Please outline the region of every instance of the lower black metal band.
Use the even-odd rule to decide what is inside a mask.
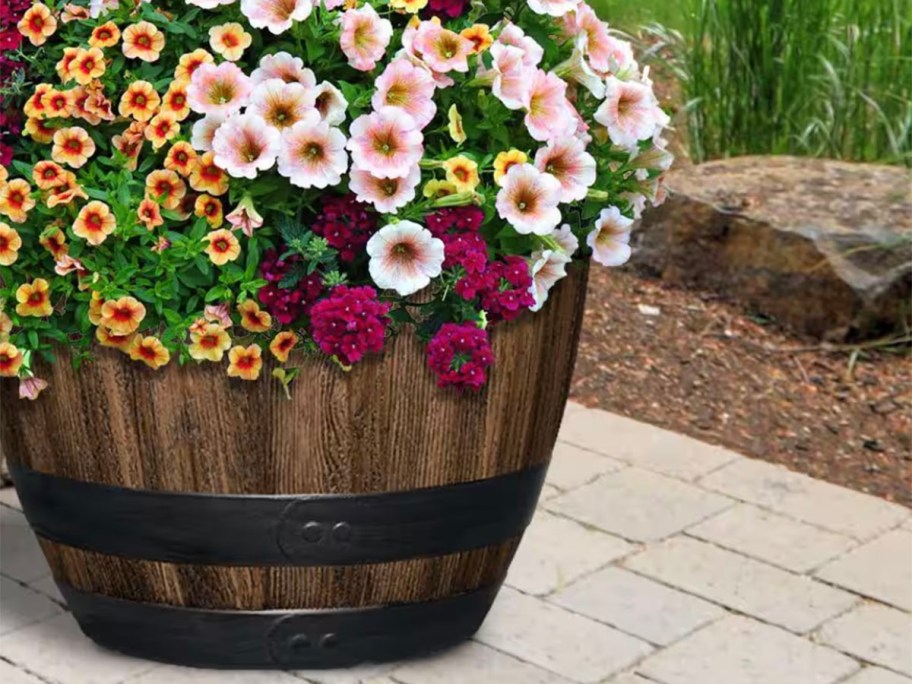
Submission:
[[[253,496],[182,493],[131,489],[64,478],[37,472],[12,460],[10,470],[30,524],[38,535],[61,544],[105,554],[155,561],[209,565],[292,566],[356,565],[454,553],[499,544],[520,535],[532,518],[546,471],[545,465],[515,473],[468,483],[385,494],[351,495]]]
[[[498,585],[432,602],[344,610],[247,612],[204,610],[135,602],[83,592],[60,583],[61,592],[86,635],[102,646],[138,657],[181,665],[216,668],[252,668],[307,669],[348,667],[359,663],[390,661],[420,655],[460,643],[471,636],[481,624],[497,593]]]

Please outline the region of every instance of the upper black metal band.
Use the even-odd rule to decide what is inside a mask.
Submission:
[[[481,624],[497,593],[498,584],[472,592],[430,602],[365,608],[310,611],[266,611],[252,612],[205,610],[136,602],[83,592],[59,583],[63,595],[85,634],[102,645],[134,656],[181,665],[221,668],[332,668],[347,667],[366,661],[376,662],[397,660],[448,647],[469,638]]]
[[[276,496],[215,495],[138,490],[68,479],[37,472],[12,461],[10,469],[26,515],[36,534],[58,543],[106,554],[157,561],[194,564],[270,566],[287,565],[350,565],[384,562],[453,553],[501,543],[521,534],[532,518],[547,466],[468,483],[384,494]]]

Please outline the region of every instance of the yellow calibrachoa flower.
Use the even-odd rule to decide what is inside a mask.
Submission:
[[[116,349],[124,353],[129,353],[132,346],[137,336],[136,333],[132,333],[121,335],[112,332],[104,326],[100,326],[96,328],[96,339],[102,346]]]
[[[493,45],[494,41],[490,31],[490,27],[485,24],[476,24],[461,31],[461,36],[473,42],[475,54],[480,54],[488,50]]]
[[[138,80],[131,83],[121,97],[118,107],[119,114],[125,117],[131,117],[137,121],[144,122],[148,121],[153,117],[162,100],[150,82],[142,80]]]
[[[31,188],[28,182],[22,179],[13,179],[0,186],[0,213],[6,216],[14,223],[24,223],[28,213],[35,205],[35,200],[30,196]]]
[[[129,353],[132,360],[137,361],[141,361],[154,370],[156,370],[170,362],[170,353],[156,336],[148,336],[136,335],[129,349]]]
[[[13,325],[12,320],[4,311],[0,310],[0,341],[6,341],[11,333]]]
[[[124,31],[122,37],[122,48],[124,55],[128,58],[137,58],[143,61],[150,62],[157,61],[165,44],[165,36],[156,26],[147,21],[141,21],[127,27]]]
[[[18,23],[18,28],[21,34],[29,39],[32,45],[37,46],[43,45],[49,36],[53,35],[57,28],[57,21],[53,16],[50,9],[45,5],[41,3],[36,3],[29,8]]]
[[[146,229],[150,231],[164,223],[159,205],[152,199],[146,198],[141,201],[137,211],[139,221],[143,224]]]
[[[136,170],[138,162],[138,158],[144,143],[144,124],[139,121],[134,121],[119,135],[113,136],[112,141],[113,147],[126,158],[125,168],[131,171]]]
[[[256,301],[249,299],[238,305],[237,309],[241,317],[241,323],[242,327],[250,332],[257,333],[263,333],[269,330],[272,325],[272,317],[268,312],[262,311]]]
[[[90,138],[86,130],[78,125],[73,127],[57,129],[53,136],[53,144],[51,156],[54,161],[75,168],[81,168],[95,152],[96,148],[94,141]]]
[[[110,47],[116,45],[120,38],[121,34],[120,29],[111,21],[107,22],[94,28],[88,42],[90,46],[100,48]]]
[[[45,160],[37,163],[33,168],[33,179],[39,188],[47,190],[59,185],[64,181],[65,171],[60,165],[53,161]]]
[[[0,377],[8,377],[6,378],[16,377],[24,361],[23,353],[15,346],[7,341],[0,343]]]
[[[56,129],[52,128],[45,120],[38,118],[28,118],[24,128],[25,132],[36,142],[43,144],[47,144],[51,142]]]
[[[172,114],[177,121],[182,121],[190,115],[190,110],[187,92],[187,83],[182,81],[173,81],[169,87],[162,101],[161,108],[162,112]]]
[[[101,296],[97,291],[93,291],[92,296],[89,303],[89,307],[87,316],[92,324],[99,327],[101,323],[101,311],[104,301]]]
[[[416,14],[427,6],[429,0],[391,0],[390,6],[394,9],[403,11],[407,13]]]
[[[46,199],[46,204],[49,209],[59,205],[67,205],[77,198],[87,199],[88,195],[78,183],[75,174],[65,169],[62,181],[51,189]]]
[[[234,22],[230,22],[210,29],[209,32],[211,48],[225,59],[232,62],[240,59],[247,47],[251,46],[252,36],[246,32],[241,24]]]
[[[214,63],[214,58],[209,52],[202,48],[198,48],[192,52],[184,54],[180,58],[174,74],[175,81],[184,82],[189,82],[194,71],[204,63]]]
[[[464,129],[462,117],[458,109],[457,105],[453,104],[448,111],[448,129],[451,137],[457,144],[461,145],[468,139]]]
[[[126,335],[136,331],[146,316],[146,307],[132,296],[126,296],[116,300],[105,301],[101,308],[101,324],[113,333],[120,335]]]
[[[102,50],[96,47],[93,47],[88,50],[80,50],[72,61],[68,64],[68,74],[81,85],[86,85],[104,74],[106,67]]]
[[[177,209],[186,194],[186,185],[176,172],[167,169],[152,171],[146,178],[146,196],[160,202],[165,209],[172,210]]]
[[[213,264],[220,266],[224,265],[229,262],[237,260],[240,255],[241,251],[240,243],[231,231],[223,229],[210,232],[203,240],[209,243],[205,250]]]
[[[93,200],[81,208],[73,225],[74,234],[84,239],[92,246],[97,246],[103,243],[116,228],[116,220],[108,205],[98,200]]]
[[[473,192],[480,182],[478,164],[467,157],[460,155],[444,162],[447,180],[455,186],[459,192]]]
[[[65,234],[60,228],[52,226],[44,230],[39,238],[39,244],[47,250],[53,257],[57,262],[60,258],[68,253],[68,247]]]
[[[18,258],[18,252],[22,245],[22,241],[18,231],[12,228],[6,223],[0,222],[0,265],[5,266],[9,266],[16,262]]]
[[[228,370],[229,377],[234,377],[249,381],[253,381],[258,379],[263,365],[262,356],[262,349],[258,344],[253,344],[248,347],[238,346],[233,347],[229,352],[229,360],[230,364]]]
[[[214,228],[218,228],[222,225],[224,217],[223,214],[223,209],[221,201],[206,194],[200,194],[195,201],[194,212],[195,216],[200,217],[205,217],[210,226]]]
[[[59,61],[55,64],[55,70],[61,82],[65,84],[72,80],[69,70],[70,64],[83,49],[79,47],[71,46],[63,47],[63,55]]]
[[[214,196],[221,196],[227,192],[229,181],[227,173],[215,164],[213,151],[207,151],[199,157],[198,162],[191,173],[189,180],[190,186],[198,192],[205,192]]]
[[[152,142],[153,148],[157,150],[180,133],[180,126],[173,114],[162,112],[153,117],[146,126],[144,133],[146,139]]]
[[[34,317],[48,317],[54,312],[50,299],[50,286],[47,280],[40,278],[36,278],[30,283],[25,283],[19,286],[15,294],[17,302],[16,313],[21,316]]]
[[[270,351],[277,360],[282,363],[287,363],[290,353],[297,344],[299,340],[298,335],[290,331],[285,331],[279,333],[272,341],[269,347]]]
[[[495,172],[494,176],[495,182],[499,184],[513,166],[518,164],[521,165],[527,163],[529,157],[526,153],[516,149],[511,150],[499,153],[494,162],[494,166]]]
[[[200,329],[191,332],[191,344],[189,348],[190,355],[194,360],[203,361],[220,362],[223,358],[225,353],[231,346],[231,340],[229,334],[219,325],[215,323],[209,323]]]
[[[71,116],[74,108],[73,95],[73,91],[69,90],[63,91],[52,89],[44,96],[43,101],[46,106],[46,111],[44,115],[47,118],[65,118]]]
[[[456,185],[449,181],[436,179],[432,179],[424,186],[423,193],[426,198],[433,199],[453,195],[459,193]]]
[[[23,107],[23,113],[30,118],[41,118],[47,115],[47,105],[45,101],[45,97],[54,90],[53,85],[46,83],[41,83],[36,86],[32,94],[25,103]]]
[[[197,162],[197,154],[190,143],[185,141],[179,141],[172,145],[167,154],[164,161],[164,165],[165,169],[172,170],[185,177],[190,175]]]

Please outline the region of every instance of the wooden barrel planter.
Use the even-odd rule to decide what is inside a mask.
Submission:
[[[542,312],[496,328],[492,337],[497,361],[487,388],[477,396],[437,389],[420,344],[408,334],[395,339],[384,356],[365,362],[346,375],[329,362],[307,361],[288,401],[278,382],[243,383],[228,379],[223,367],[212,365],[171,366],[154,373],[112,351],[75,371],[67,361],[40,370],[53,386],[35,402],[17,400],[13,383],[0,383],[0,445],[7,456],[23,506],[61,590],[83,631],[97,643],[132,655],[184,665],[233,668],[322,668],[402,658],[456,644],[474,634],[491,606],[538,499],[567,398],[584,307],[587,267],[576,263]]]

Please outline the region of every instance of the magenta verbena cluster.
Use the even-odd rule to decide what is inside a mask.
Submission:
[[[473,323],[448,323],[443,325],[430,342],[428,349],[428,365],[437,376],[439,386],[478,390],[487,382],[487,370],[493,363],[494,358],[487,331],[480,328]]]
[[[350,287],[342,285],[333,289],[329,295],[314,305],[311,311],[312,338],[324,353],[334,356],[348,366],[354,365],[370,352],[378,353],[383,350],[387,328],[391,322],[388,316],[391,305],[378,299],[376,290],[368,286]]]

